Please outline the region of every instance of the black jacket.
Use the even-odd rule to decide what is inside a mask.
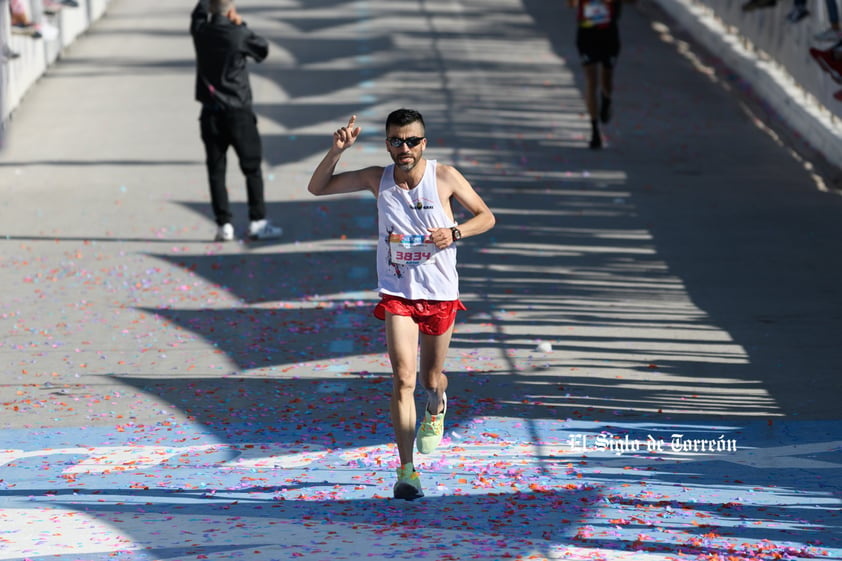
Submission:
[[[236,25],[223,14],[209,14],[209,0],[200,0],[192,12],[190,29],[196,53],[196,75],[195,94],[196,100],[207,106],[213,106],[219,108],[250,108],[252,103],[252,95],[247,66],[247,56],[260,63],[268,54],[268,42],[247,28],[246,24]]]

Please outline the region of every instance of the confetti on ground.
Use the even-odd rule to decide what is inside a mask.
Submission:
[[[622,424],[481,417],[451,428],[438,451],[417,461],[427,497],[411,503],[390,498],[397,452],[388,437],[372,433],[366,426],[318,420],[281,434],[270,425],[222,422],[217,426],[163,423],[153,426],[127,425],[112,429],[72,428],[1,432],[0,548],[5,558],[104,559],[117,554],[124,559],[357,559],[362,546],[370,559],[414,558],[423,559],[681,559],[716,560],[839,559],[842,543],[837,533],[842,441],[831,440],[838,423],[789,423],[785,436],[804,439],[799,447],[769,442],[762,423],[738,425],[633,423]],[[683,442],[716,441],[721,436],[738,443],[735,452],[685,452]],[[278,422],[291,423],[294,413]]]
[[[340,559],[738,561],[841,559],[842,432],[836,411],[812,422],[792,414],[828,403],[821,371],[838,363],[838,330],[819,322],[838,300],[838,205],[811,185],[818,173],[755,130],[730,96],[747,85],[726,75],[727,93],[708,79],[729,72],[719,64],[703,76],[686,64],[693,45],[652,35],[652,22],[631,9],[624,20],[623,78],[617,82],[618,116],[605,128],[607,150],[589,152],[570,12],[561,2],[467,0],[453,10],[437,4],[402,5],[400,34],[366,16],[368,2],[248,2],[255,26],[269,26],[282,54],[254,79],[266,139],[268,207],[287,232],[278,243],[214,243],[194,115],[188,115],[191,46],[169,0],[113,1],[100,27],[67,51],[18,112],[0,160],[4,213],[0,276],[4,290],[0,343],[0,559],[35,561],[336,560]],[[315,200],[304,189],[326,146],[318,130],[350,106],[379,127],[384,102],[419,99],[431,107],[429,146],[463,169],[500,219],[492,233],[460,246],[460,286],[470,309],[460,317],[446,368],[452,376],[445,438],[439,451],[417,459],[427,497],[411,503],[391,499],[396,456],[389,419],[390,372],[381,323],[372,320],[376,228],[371,196]],[[382,139],[366,139],[353,161],[383,163]],[[789,399],[793,386],[808,388],[805,402]],[[233,206],[239,220],[248,216],[242,197]],[[421,88],[405,88],[409,75],[420,78]]]

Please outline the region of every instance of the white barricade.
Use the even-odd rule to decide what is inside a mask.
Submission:
[[[816,62],[808,52],[811,47],[827,49],[833,44],[816,45],[813,40],[816,34],[829,28],[829,20],[824,0],[807,0],[810,16],[796,23],[788,22],[787,15],[793,6],[793,0],[779,0],[774,7],[743,11],[742,6],[746,0],[653,0],[659,7],[684,28],[701,44],[752,86],[757,95],[767,103],[791,129],[795,131],[830,162],[838,165],[842,160],[842,102],[832,97],[842,89]]]
[[[19,104],[30,87],[46,72],[47,68],[57,60],[63,50],[72,43],[105,13],[109,0],[77,0],[78,6],[62,6],[57,10],[45,10],[43,0],[24,0],[23,4],[30,19],[42,26],[42,37],[35,38],[21,29],[13,27],[9,12],[10,0],[0,0],[0,45],[3,49],[0,59],[0,122],[5,123]]]

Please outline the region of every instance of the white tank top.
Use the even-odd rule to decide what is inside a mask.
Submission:
[[[386,167],[381,178],[377,200],[379,242],[377,248],[377,269],[380,292],[413,300],[438,300],[451,301],[459,298],[455,243],[442,251],[429,241],[429,228],[451,227],[456,225],[444,212],[437,189],[436,160],[427,160],[425,172],[420,183],[410,191],[396,185],[394,177],[394,164]]]

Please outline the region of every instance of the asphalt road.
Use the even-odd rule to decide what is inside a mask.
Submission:
[[[743,84],[644,1],[626,11],[622,22],[623,48],[616,76],[615,113],[603,151],[590,151],[571,12],[560,2],[481,0],[408,2],[240,0],[247,24],[271,40],[270,59],[251,68],[264,149],[269,216],[286,230],[278,242],[215,244],[193,90],[193,52],[187,29],[191,2],[115,0],[107,13],[38,83],[15,114],[0,161],[0,281],[3,287],[0,350],[0,559],[135,560],[230,559],[423,559],[705,559],[840,558],[840,369],[842,365],[842,197],[825,186],[836,171],[815,165]],[[369,195],[314,199],[305,191],[309,175],[329,145],[332,131],[357,113],[364,136],[341,162],[350,168],[385,163],[381,124],[390,110],[403,106],[418,108],[428,124],[429,157],[457,165],[492,207],[498,226],[459,247],[462,295],[469,309],[459,319],[447,366],[451,382],[446,438],[440,451],[420,461],[427,498],[410,504],[390,499],[396,455],[388,420],[389,372],[381,324],[373,317],[375,206]],[[244,185],[232,159],[229,181],[240,231],[246,222]]]

